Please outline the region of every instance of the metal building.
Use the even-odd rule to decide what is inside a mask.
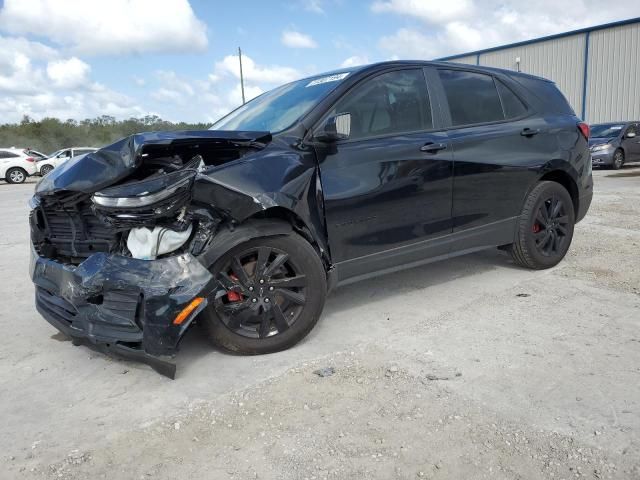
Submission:
[[[538,75],[555,81],[570,102],[577,114],[590,123],[626,120],[640,120],[640,17],[516,43],[442,58],[440,60],[510,69]]]

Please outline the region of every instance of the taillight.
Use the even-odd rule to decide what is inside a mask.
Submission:
[[[26,156],[25,161],[30,162],[35,162],[35,159],[32,157],[27,157]]]
[[[588,140],[590,136],[590,128],[588,124],[583,122],[579,122],[577,126],[580,131],[586,140]]]

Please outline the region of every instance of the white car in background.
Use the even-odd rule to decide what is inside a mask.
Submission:
[[[45,159],[37,161],[37,173],[43,176],[69,159],[78,156],[94,152],[98,150],[97,148],[89,147],[73,147],[71,148],[66,148],[58,150]]]
[[[7,183],[16,184],[23,183],[28,177],[37,174],[36,159],[25,149],[13,148],[0,148],[0,179],[4,179]]]

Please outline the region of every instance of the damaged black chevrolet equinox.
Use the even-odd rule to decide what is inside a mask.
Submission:
[[[588,145],[589,127],[578,118],[556,86],[546,79],[509,71],[444,63],[403,61],[389,62],[337,71],[289,83],[257,97],[217,122],[210,130],[136,134],[55,169],[41,180],[31,201],[32,274],[37,310],[53,325],[77,343],[146,362],[160,372],[173,377],[176,367],[162,357],[174,354],[183,335],[196,319],[215,345],[234,352],[260,354],[289,348],[305,336],[319,319],[328,290],[335,286],[378,274],[491,247],[507,249],[517,264],[534,269],[552,268],[564,257],[571,243],[575,223],[584,218],[592,199],[591,161]]]

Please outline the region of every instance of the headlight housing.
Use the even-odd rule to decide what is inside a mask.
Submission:
[[[143,207],[147,207],[163,201],[175,195],[180,191],[189,190],[196,174],[195,170],[182,170],[159,177],[109,188],[96,193],[92,196],[92,200],[95,205],[106,209],[135,209]]]
[[[591,151],[594,152],[603,151],[608,149],[611,148],[611,145],[607,143],[608,144],[603,144],[595,145],[591,147]]]

